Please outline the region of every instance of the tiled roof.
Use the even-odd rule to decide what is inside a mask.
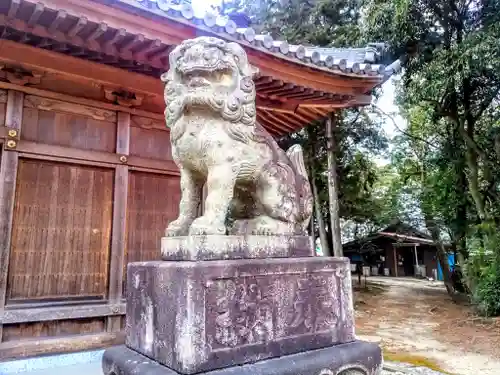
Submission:
[[[359,75],[378,76],[384,80],[399,70],[400,65],[398,61],[388,66],[379,64],[384,45],[380,43],[373,43],[364,48],[330,48],[310,47],[290,44],[286,41],[273,39],[269,34],[257,34],[253,28],[238,28],[233,20],[226,16],[216,13],[212,10],[199,10],[186,3],[177,4],[169,0],[118,0],[119,2],[145,10],[164,17],[182,22],[188,22],[198,29],[215,33],[224,39],[236,39],[241,45],[248,45],[280,58],[285,58],[315,68],[323,69],[335,73]]]

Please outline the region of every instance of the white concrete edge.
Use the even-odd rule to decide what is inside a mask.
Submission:
[[[37,370],[44,370],[79,364],[86,364],[102,360],[103,350],[99,350],[95,351],[91,351],[45,356],[9,361],[0,363],[0,375],[6,375],[21,374]]]

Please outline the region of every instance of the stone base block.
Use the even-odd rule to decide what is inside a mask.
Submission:
[[[252,259],[198,262],[154,262],[132,263],[128,266],[128,288],[126,338],[127,346],[183,374],[190,374],[328,346],[354,341],[354,324],[349,261],[344,258],[309,257],[305,258]]]
[[[276,236],[242,235],[202,235],[198,236],[164,237],[161,240],[161,247],[162,259],[171,261],[176,260],[211,260],[255,258],[309,257],[314,255],[314,248],[312,238],[308,236]]]
[[[359,341],[280,357],[241,366],[228,367],[210,372],[210,375],[310,375],[380,375],[382,367],[382,359],[381,350],[376,344]],[[120,346],[106,350],[103,357],[103,375],[134,375],[138,374],[157,375],[178,375],[177,372],[150,359],[124,346]]]

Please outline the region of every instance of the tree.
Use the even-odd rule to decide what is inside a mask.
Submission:
[[[500,145],[499,137],[500,49],[500,2],[496,0],[450,0],[437,2],[429,0],[368,0],[365,5],[364,34],[388,42],[393,57],[403,54],[407,56],[399,103],[404,115],[410,122],[410,127],[399,143],[399,168],[404,175],[417,183],[420,191],[420,202],[427,228],[438,241],[447,233],[462,265],[480,247],[494,248],[490,261],[500,257],[498,249],[492,240],[498,228],[500,165],[496,145]],[[440,251],[441,264],[447,264],[443,257]],[[468,261],[470,266],[478,263]],[[478,275],[474,270],[469,275]]]

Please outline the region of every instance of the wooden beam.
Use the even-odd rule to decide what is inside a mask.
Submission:
[[[273,116],[284,121],[285,122],[290,124],[294,127],[301,128],[308,124],[306,123],[308,122],[304,122],[294,116],[294,114],[274,113]]]
[[[268,128],[276,129],[278,134],[284,134],[289,133],[295,129],[290,128],[287,124],[283,125],[280,121],[274,121],[276,120],[270,118],[269,113],[264,110],[263,111],[259,111],[258,114],[262,120],[263,118],[268,125]]]
[[[307,118],[308,117],[301,113],[299,113],[298,111],[293,114],[294,118],[296,118],[303,122],[305,124],[310,124],[313,120],[314,122],[314,117],[313,119]]]
[[[164,113],[156,113],[133,108],[126,107],[114,104],[78,97],[72,96],[51,91],[13,84],[6,82],[0,82],[0,89],[14,90],[22,92],[26,94],[34,95],[52,99],[64,101],[69,103],[80,104],[109,110],[126,112],[131,114],[156,120],[165,121]],[[2,59],[0,55],[0,62]]]
[[[153,172],[155,170],[159,172],[168,172],[168,174],[174,175],[178,176],[180,173],[178,168],[175,163],[171,160],[164,160],[150,159],[131,155],[128,158],[127,166],[128,165],[130,170],[148,169]]]
[[[22,307],[14,309],[10,308],[1,313],[0,314],[0,322],[4,324],[11,324],[31,322],[48,321],[74,319],[108,316],[125,314],[126,307],[124,303],[119,302],[115,304],[92,305],[80,306],[55,306],[35,308],[29,308]]]
[[[288,132],[293,132],[296,130],[298,130],[298,128],[291,125],[286,121],[276,115],[273,114],[267,111],[264,111],[265,115],[266,116],[275,124],[281,124],[284,129],[288,129]]]
[[[276,137],[288,133],[285,131],[278,131],[275,127],[273,123],[268,121],[267,119],[263,117],[262,112],[257,112],[257,122],[259,122],[266,130],[269,133],[274,137]]]
[[[76,352],[87,350],[106,348],[111,346],[124,344],[125,340],[125,336],[124,332],[106,332],[106,333],[82,335],[75,335],[63,337],[46,338],[46,337],[41,338],[1,343],[0,346],[0,361],[10,360],[38,356],[48,354],[58,354]]]
[[[178,173],[178,169],[174,162],[170,160],[159,160],[151,159],[135,156],[129,156],[124,162],[119,154],[95,151],[85,150],[68,147],[38,143],[22,140],[17,143],[16,150],[28,157],[44,159],[47,157],[54,157],[61,158],[61,161],[68,162],[72,162],[79,161],[86,162],[86,164],[107,165],[111,167],[119,165],[127,165],[130,167],[138,167],[155,169],[169,171],[176,176]]]
[[[306,108],[301,108],[299,107],[297,111],[297,114],[307,118],[310,120],[308,121],[314,121],[320,118],[317,116],[319,115],[311,113],[311,111]]]
[[[127,165],[120,165],[115,170],[113,216],[110,270],[109,299],[109,303],[117,303],[122,299],[123,291],[123,266],[125,257],[126,239],[127,203],[128,195],[129,173]],[[117,135],[117,147],[116,152],[124,156],[129,154],[130,134],[130,113],[118,112]],[[114,316],[107,319],[107,330],[111,332],[115,332],[120,330],[120,317]]]
[[[27,69],[47,72],[57,75],[64,75],[69,77],[73,80],[88,84],[90,82],[107,87],[141,93],[145,95],[163,95],[163,83],[158,79],[101,64],[54,52],[37,48],[7,40],[0,40],[0,61],[10,64],[17,65],[21,65]]]
[[[5,149],[2,155],[0,165],[0,314],[4,309],[6,297],[11,241],[11,237],[13,218],[18,165],[18,152]],[[9,90],[7,100],[5,125],[9,128],[14,129],[20,132],[22,123],[24,95],[19,92]],[[3,332],[2,325],[0,325],[0,342]]]
[[[357,106],[369,105],[371,102],[371,96],[364,95],[360,96],[355,96],[355,98],[349,101],[341,102],[328,102],[328,99],[322,98],[304,100],[291,98],[285,96],[278,98],[271,99],[257,94],[256,101],[257,108],[268,111],[295,114],[299,108],[311,108],[324,110],[329,112],[335,109],[339,109]],[[318,99],[323,102],[317,102]]]
[[[120,160],[120,155],[106,152],[80,149],[69,147],[60,146],[21,140],[18,143],[16,149],[20,152],[27,154],[58,157],[67,159],[67,162],[73,162],[78,160],[82,160],[90,162],[94,162],[110,164],[110,166],[123,164]]]
[[[300,103],[293,101],[282,101],[272,100],[265,98],[261,96],[256,96],[256,105],[258,109],[265,110],[280,112],[289,113],[294,113]]]

